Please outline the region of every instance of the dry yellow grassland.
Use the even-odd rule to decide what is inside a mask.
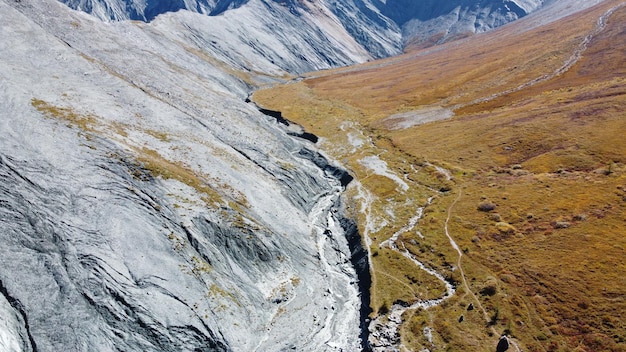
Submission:
[[[372,239],[373,283],[371,287],[373,315],[383,314],[396,301],[412,302],[440,296],[445,290],[441,282],[417,268],[406,258],[383,244],[411,220],[421,206],[425,210],[415,229],[401,234],[396,241],[422,262],[456,283],[456,295],[435,308],[406,311],[400,331],[403,345],[410,349],[493,351],[498,334],[509,333],[523,351],[626,351],[626,201],[626,7],[617,7],[604,24],[597,21],[622,1],[606,1],[588,11],[527,31],[523,20],[487,34],[356,67],[309,75],[310,79],[257,92],[253,99],[264,107],[282,111],[284,116],[323,138],[318,145],[343,163],[359,181],[346,192],[353,200],[352,213],[359,221],[361,233]],[[426,110],[452,118],[404,128],[397,128]],[[389,172],[400,179],[378,174],[364,161],[374,156],[386,162]],[[461,259],[445,234],[446,228],[464,254]],[[428,342],[423,328],[433,328],[433,339]],[[478,210],[487,203],[496,207],[490,211]],[[467,311],[470,302],[477,308]],[[389,116],[409,112],[394,119]]]

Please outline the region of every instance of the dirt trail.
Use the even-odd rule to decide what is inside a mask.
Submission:
[[[572,55],[565,60],[561,66],[552,72],[541,76],[513,88],[496,93],[487,97],[477,99],[466,104],[459,105],[454,107],[456,109],[465,106],[469,106],[490,101],[502,96],[513,93],[552,79],[565,73],[579,61],[583,54],[588,48],[592,40],[605,29],[609,18],[615,11],[625,6],[626,6],[626,3],[622,3],[612,8],[611,8],[601,16],[598,19],[594,28],[581,42],[572,54]]]
[[[453,208],[456,204],[462,197],[462,189],[460,189],[457,198],[453,202],[448,209],[448,212],[444,227],[445,233],[449,240],[452,247],[458,252],[457,268],[461,274],[463,284],[468,294],[470,294],[475,302],[477,306],[482,312],[486,321],[489,322],[490,318],[486,310],[482,305],[478,298],[470,288],[468,283],[463,269],[462,262],[463,253],[451,235],[448,227],[452,212]],[[495,333],[495,329],[493,332]]]
[[[423,216],[425,207],[429,206],[433,200],[432,196],[423,207],[418,208],[414,217],[409,220],[408,224],[402,227],[388,239],[382,242],[379,246],[388,248],[399,253],[411,261],[420,269],[435,277],[445,285],[446,291],[441,297],[427,300],[420,300],[410,305],[399,303],[392,306],[388,314],[379,316],[370,323],[370,341],[373,351],[377,352],[402,350],[400,335],[400,329],[403,321],[402,316],[406,311],[422,308],[427,309],[437,306],[453,296],[456,292],[455,288],[438,272],[428,267],[406,249],[402,241],[398,241],[399,237],[403,234],[413,230]],[[458,253],[457,268],[461,274],[463,286],[467,294],[471,295],[473,303],[482,313],[486,323],[490,322],[489,314],[469,285],[464,272],[462,263],[463,253],[449,231],[449,224],[454,207],[463,195],[462,188],[459,188],[459,193],[447,210],[447,216],[444,226],[444,231],[453,249]],[[494,336],[499,336],[493,325],[490,329]],[[515,342],[511,341],[516,350],[520,351]],[[388,275],[389,274],[377,271],[378,274]]]
[[[445,233],[449,240],[452,247],[458,252],[457,268],[460,272],[463,284],[467,293],[472,296],[473,300],[478,308],[483,314],[484,318],[486,322],[490,322],[489,315],[487,311],[482,305],[479,299],[471,289],[468,283],[463,269],[462,262],[463,253],[451,235],[449,231],[449,221],[450,221],[453,208],[456,204],[462,197],[462,188],[459,188],[459,193],[457,197],[449,207],[447,212],[447,216],[444,227]],[[492,326],[491,329],[494,335],[498,334]]]
[[[462,195],[462,188],[459,188],[459,193],[457,197],[453,202],[448,209],[448,214],[445,223],[444,227],[445,233],[448,238],[450,242],[452,247],[456,250],[458,254],[457,269],[460,271],[463,283],[467,293],[472,296],[473,300],[478,308],[483,314],[485,321],[489,324],[491,320],[487,311],[482,305],[480,301],[473,291],[470,288],[464,273],[462,262],[463,253],[451,235],[449,231],[448,225],[451,218],[452,211],[457,202],[461,199]],[[509,337],[509,341],[514,348],[517,352],[521,352],[521,350],[515,341],[510,338]],[[494,336],[498,336],[499,334],[493,326],[490,326],[490,329]]]
[[[403,321],[402,316],[407,310],[415,310],[420,308],[427,309],[439,305],[451,297],[455,294],[455,289],[452,284],[448,282],[442,274],[430,268],[420,261],[404,247],[403,243],[398,240],[401,235],[412,230],[423,216],[424,208],[432,203],[432,197],[428,199],[426,206],[417,209],[415,216],[409,220],[408,224],[401,228],[388,239],[380,244],[381,247],[386,247],[401,254],[412,262],[420,269],[437,278],[445,286],[446,291],[441,297],[432,299],[420,300],[410,305],[399,303],[393,305],[388,314],[379,316],[370,323],[370,341],[373,351],[396,351],[403,348],[400,338],[400,328]],[[377,271],[378,274],[388,275],[389,274]]]

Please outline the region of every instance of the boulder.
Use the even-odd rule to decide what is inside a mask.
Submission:
[[[499,340],[496,348],[496,352],[503,352],[508,350],[510,346],[510,342],[507,336],[506,335],[502,335]]]

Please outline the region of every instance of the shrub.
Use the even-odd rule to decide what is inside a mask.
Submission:
[[[478,205],[478,209],[479,211],[488,212],[492,211],[496,209],[496,205],[492,203],[487,202],[483,202]]]
[[[491,215],[490,213],[489,219],[496,222],[501,222],[502,220],[502,218],[500,214],[496,213],[492,213]]]
[[[488,324],[489,326],[493,326],[496,325],[499,317],[499,308],[497,307],[496,306]]]
[[[497,292],[497,281],[493,278],[489,278],[484,284],[480,291],[479,291],[481,295],[486,296],[492,296],[496,294]]]

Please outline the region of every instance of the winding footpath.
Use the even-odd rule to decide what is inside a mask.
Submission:
[[[615,11],[625,6],[626,6],[626,3],[622,3],[607,10],[603,15],[599,17],[594,28],[581,42],[572,54],[565,60],[561,66],[552,72],[536,78],[516,87],[496,93],[486,97],[477,99],[466,104],[456,106],[455,109],[463,106],[467,106],[487,102],[502,96],[510,94],[552,79],[565,73],[577,63],[581,59],[582,55],[588,48],[592,40],[605,29],[609,18]]]
[[[426,309],[437,306],[453,296],[456,292],[455,287],[451,284],[438,272],[427,266],[406,249],[402,241],[398,241],[401,235],[413,230],[423,216],[424,209],[432,203],[432,196],[423,207],[418,208],[415,216],[410,219],[408,223],[386,240],[382,242],[380,246],[397,252],[407,258],[417,267],[438,279],[446,287],[446,292],[438,298],[417,301],[411,304],[399,303],[392,305],[388,313],[379,316],[372,320],[369,327],[370,333],[369,341],[373,351],[377,352],[398,351],[409,350],[401,344],[400,329],[403,322],[402,315],[407,311],[421,308]],[[583,54],[589,47],[594,38],[606,29],[608,19],[617,10],[624,7],[626,3],[622,3],[606,11],[603,15],[599,17],[593,30],[583,38],[572,54],[558,68],[551,72],[528,81],[516,87],[482,98],[475,100],[466,105],[476,104],[493,100],[499,97],[519,91],[552,79],[565,73],[580,61]],[[375,222],[375,218],[371,212],[375,197],[359,183],[357,183],[358,198],[361,202],[361,211],[365,216],[364,238],[369,257],[370,271],[382,275],[386,275],[404,285],[401,281],[383,272],[377,272],[372,265],[371,249],[373,242],[370,235],[377,232],[388,224]],[[444,226],[444,232],[449,241],[451,246],[458,254],[456,266],[460,273],[465,295],[470,295],[475,306],[482,312],[485,322],[490,323],[489,312],[484,308],[476,294],[471,289],[466,278],[463,267],[463,253],[450,232],[449,225],[453,209],[464,194],[460,186],[458,194],[447,210],[447,215]],[[451,177],[449,172],[441,167],[434,167],[450,181]],[[514,340],[508,339],[515,351],[522,351]],[[495,327],[491,326],[490,329],[494,336],[498,336]],[[433,329],[428,328],[429,335]]]
[[[469,286],[463,269],[462,262],[463,253],[451,235],[449,231],[448,225],[451,218],[452,210],[455,205],[462,198],[462,188],[459,188],[459,193],[457,197],[453,202],[448,209],[447,216],[444,227],[445,233],[449,240],[452,247],[456,250],[458,254],[457,267],[461,275],[462,281],[467,294],[471,295],[476,306],[482,313],[485,320],[488,324],[493,335],[496,336],[499,334],[493,326],[489,324],[490,320],[487,310],[485,309],[476,295]],[[515,341],[509,338],[508,340],[517,352],[521,352],[521,350]]]
[[[430,197],[425,205],[417,209],[416,215],[409,220],[408,224],[400,229],[389,238],[380,244],[381,248],[385,247],[390,249],[399,253],[411,261],[417,267],[438,279],[445,287],[445,292],[441,297],[424,300],[419,300],[409,305],[399,303],[392,305],[388,314],[379,316],[370,323],[370,342],[372,346],[372,350],[376,352],[389,351],[398,351],[402,349],[407,349],[402,346],[400,339],[400,328],[403,321],[402,316],[407,310],[426,309],[431,308],[439,305],[454,295],[456,291],[454,286],[449,282],[445,278],[442,274],[427,266],[411,253],[407,249],[402,242],[398,240],[401,235],[413,230],[423,216],[425,207],[432,203],[433,197]],[[369,231],[366,231],[366,242],[371,243],[371,239],[369,239]],[[449,236],[451,243],[458,248],[453,239]],[[371,230],[374,226],[366,226],[366,230]],[[364,192],[361,188],[359,192]],[[365,209],[369,210],[369,206]]]
[[[462,189],[459,189],[459,193],[457,197],[449,207],[447,212],[447,216],[444,227],[444,231],[450,242],[451,246],[455,249],[458,254],[457,267],[461,275],[463,285],[467,293],[471,295],[476,305],[481,311],[485,319],[488,323],[490,320],[489,316],[486,310],[482,305],[478,298],[470,288],[468,283],[463,269],[462,262],[463,253],[453,238],[450,234],[448,225],[451,218],[452,210],[456,203],[461,199],[462,195]],[[492,332],[497,336],[496,330],[492,327]]]

